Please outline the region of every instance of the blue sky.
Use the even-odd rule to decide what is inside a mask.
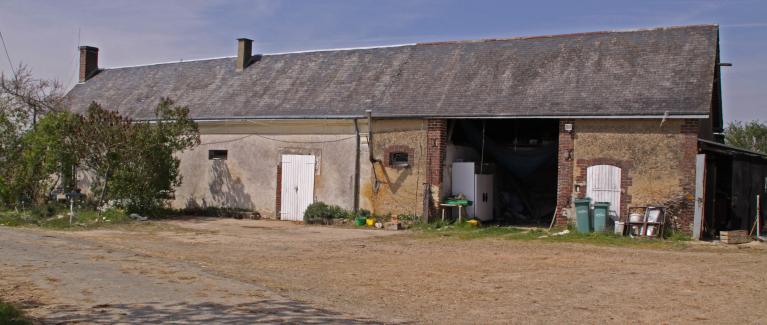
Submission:
[[[272,0],[253,1],[235,0],[136,1],[122,0],[99,1],[93,0],[48,1],[34,0],[0,0],[0,26],[14,65],[24,61],[39,77],[59,79],[70,88],[76,80],[78,33],[80,44],[100,47],[100,67],[112,67],[235,55],[235,38],[247,37],[255,39],[255,51],[261,53],[398,44],[426,41],[523,36],[609,30],[619,30],[707,23],[719,24],[721,29],[722,62],[732,62],[735,66],[723,69],[725,120],[767,120],[767,0],[708,1],[704,0],[594,1],[538,1],[380,0],[286,1]],[[0,55],[0,70],[10,72],[8,61]]]

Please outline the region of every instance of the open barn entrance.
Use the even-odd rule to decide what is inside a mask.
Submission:
[[[548,226],[555,211],[557,191],[557,158],[559,121],[555,119],[473,119],[449,121],[448,130],[448,143],[446,155],[446,181],[448,185],[448,194],[455,196],[462,194],[474,202],[473,206],[467,209],[468,216],[501,224],[539,226]]]
[[[700,184],[702,192],[703,201],[702,212],[698,212],[697,218],[702,218],[698,224],[700,228],[693,230],[693,235],[699,231],[699,239],[706,240],[719,240],[723,231],[743,231],[750,237],[763,233],[765,228],[764,224],[767,220],[767,155],[749,151],[723,144],[705,140],[699,138],[699,146],[701,155],[705,162],[697,172],[703,180]],[[757,224],[757,214],[759,219]]]

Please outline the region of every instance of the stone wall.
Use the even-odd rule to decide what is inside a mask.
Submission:
[[[575,120],[572,135],[560,132],[560,180],[558,204],[568,208],[569,193],[577,188],[576,196],[584,197],[586,189],[586,168],[593,165],[606,164],[617,166],[622,169],[622,195],[621,214],[624,219],[629,206],[662,205],[681,196],[688,201],[690,207],[694,198],[695,156],[697,150],[698,120],[692,120],[602,120]],[[683,208],[677,217],[678,226],[689,233],[693,218],[693,212],[691,208]],[[567,178],[571,178],[572,182],[569,187]],[[572,154],[567,153],[572,148]],[[569,213],[571,219],[573,214]]]
[[[406,214],[423,215],[423,203],[424,183],[428,182],[428,168],[429,160],[426,147],[427,122],[423,120],[373,120],[373,155],[376,161],[371,163],[368,156],[363,157],[360,165],[366,166],[363,170],[361,182],[361,207],[380,215],[393,214],[391,215]],[[394,166],[389,163],[389,155],[394,152],[408,152],[409,162],[407,167]]]

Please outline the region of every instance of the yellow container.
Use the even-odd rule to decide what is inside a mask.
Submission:
[[[370,227],[372,227],[375,223],[375,219],[369,218],[367,218],[366,221],[366,225]]]

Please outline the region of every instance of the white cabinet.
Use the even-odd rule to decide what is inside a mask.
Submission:
[[[460,193],[464,194],[467,199],[473,202],[472,206],[467,207],[466,212],[468,217],[474,217],[482,221],[493,220],[493,174],[476,174],[476,167],[474,162],[454,162],[452,166],[452,194],[457,195]]]

